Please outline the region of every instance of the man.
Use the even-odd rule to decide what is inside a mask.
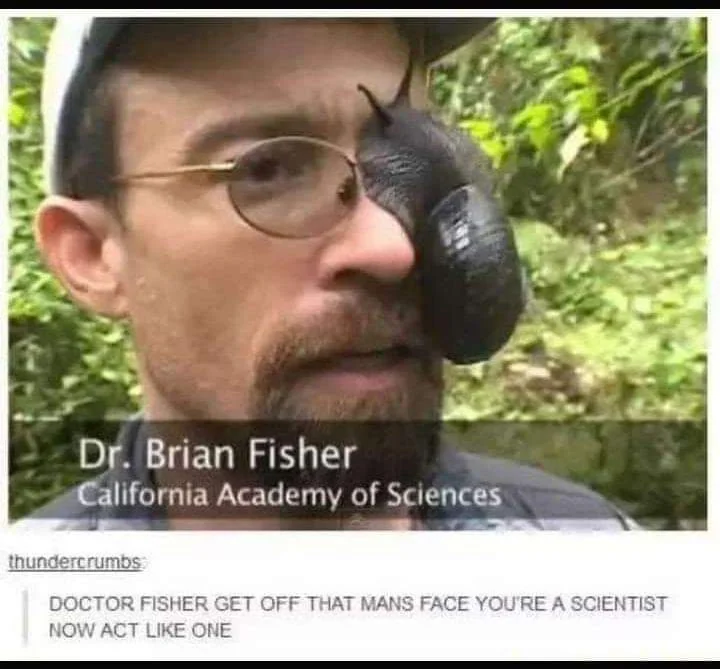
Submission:
[[[36,518],[53,518],[57,528],[282,529],[290,528],[459,529],[591,527],[617,530],[630,525],[618,510],[590,491],[530,469],[482,457],[462,455],[442,445],[435,427],[442,411],[442,359],[449,356],[440,330],[453,342],[465,340],[466,332],[452,333],[450,321],[464,322],[459,311],[432,320],[446,300],[434,274],[417,268],[434,257],[415,237],[413,226],[433,231],[430,214],[412,204],[413,198],[428,198],[445,158],[452,172],[462,143],[433,125],[411,140],[424,100],[425,67],[484,27],[488,20],[287,20],[283,19],[185,20],[96,19],[79,33],[60,26],[48,55],[44,105],[51,193],[37,213],[36,238],[46,261],[77,303],[94,312],[130,321],[144,396],[142,416],[129,423],[118,438],[120,454],[103,474],[37,513]],[[447,190],[484,217],[484,200],[452,177]],[[428,181],[421,188],[413,156],[433,144],[440,157],[425,160]],[[393,132],[406,150],[391,169],[382,167]],[[481,314],[488,331],[502,314],[468,298],[464,301]],[[281,433],[293,421],[313,429],[310,449],[304,435]],[[510,305],[517,281],[499,293]],[[280,490],[281,503],[269,502],[265,492]],[[405,178],[405,199],[391,192]],[[487,273],[497,282],[505,267]],[[230,434],[231,450],[217,444]],[[468,174],[481,169],[471,157]],[[316,496],[297,501],[307,488]],[[350,499],[357,488],[369,497]],[[495,236],[511,248],[509,235]],[[434,272],[444,271],[442,253]]]

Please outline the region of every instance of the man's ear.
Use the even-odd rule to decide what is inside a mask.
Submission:
[[[123,279],[125,261],[122,231],[118,220],[105,206],[93,201],[76,200],[59,196],[51,196],[42,203],[35,218],[35,234],[36,242],[47,265],[73,298],[80,306],[100,314],[112,317],[123,317],[128,311]]]

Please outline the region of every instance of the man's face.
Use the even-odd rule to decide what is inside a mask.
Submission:
[[[223,180],[188,175],[133,182],[122,186],[122,284],[138,353],[149,412],[153,417],[218,418],[430,419],[437,417],[442,392],[440,357],[430,349],[421,329],[414,248],[397,220],[364,196],[340,224],[320,237],[290,240],[269,236],[248,225],[233,208]],[[394,98],[408,63],[408,47],[390,22],[248,20],[199,22],[143,29],[143,39],[130,40],[132,55],[119,81],[118,160],[123,173],[173,169],[187,162],[198,164],[227,162],[265,136],[310,134],[336,144],[353,157],[362,125],[373,113],[357,86],[363,84],[385,103]],[[226,131],[209,142],[197,140],[227,122]],[[276,130],[271,127],[278,116],[286,117]]]

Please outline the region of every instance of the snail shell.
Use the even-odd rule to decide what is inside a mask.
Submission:
[[[512,230],[491,190],[486,158],[465,133],[449,128],[428,113],[409,107],[400,95],[390,106],[382,107],[367,89],[360,87],[377,113],[364,129],[358,149],[358,160],[365,190],[369,197],[399,220],[415,247],[422,290],[423,316],[427,329],[447,359],[458,364],[468,364],[488,359],[504,345],[513,333],[524,307],[525,293],[523,273]]]
[[[515,262],[514,244],[511,231],[494,199],[486,197],[474,184],[455,189],[441,201],[430,214],[425,223],[417,229],[417,245],[424,303],[424,319],[448,359],[459,364],[468,364],[488,359],[504,345],[513,333],[524,304],[524,295],[519,263]]]

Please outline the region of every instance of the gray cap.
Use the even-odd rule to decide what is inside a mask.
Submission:
[[[47,190],[54,193],[62,193],[69,149],[84,104],[88,82],[106,62],[111,50],[121,37],[123,29],[131,22],[132,18],[99,18],[63,17],[58,19],[48,45],[43,81],[42,104],[45,143],[44,150],[44,172]],[[487,17],[463,18],[410,18],[396,19],[402,27],[419,32],[424,38],[426,63],[430,63],[446,55],[466,42],[496,19]]]

